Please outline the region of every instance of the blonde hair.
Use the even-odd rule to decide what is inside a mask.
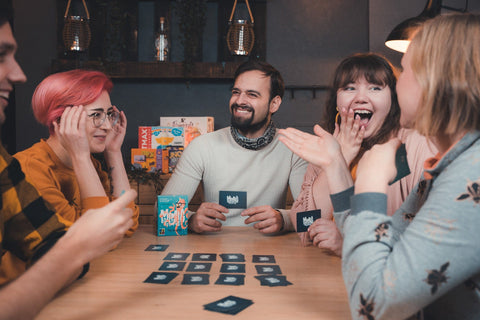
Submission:
[[[427,21],[415,35],[410,45],[411,65],[414,74],[421,88],[422,95],[414,126],[422,134],[426,136],[453,136],[461,132],[480,130],[480,16],[471,14],[449,14],[439,16]]]

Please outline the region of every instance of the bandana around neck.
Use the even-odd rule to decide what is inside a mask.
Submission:
[[[246,149],[253,150],[258,150],[264,147],[270,143],[273,139],[276,133],[276,129],[274,125],[272,120],[271,120],[263,135],[257,138],[249,139],[239,133],[237,129],[232,126],[230,128],[231,134],[234,140],[242,147]]]

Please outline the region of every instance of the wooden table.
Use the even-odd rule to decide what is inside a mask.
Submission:
[[[341,260],[312,247],[302,247],[297,235],[293,233],[279,236],[265,236],[249,227],[226,227],[219,233],[204,235],[191,234],[184,236],[156,237],[152,226],[141,226],[132,238],[126,238],[115,250],[92,262],[89,273],[62,292],[38,315],[37,319],[133,319],[137,320],[152,319],[228,319],[232,317],[238,319],[350,319],[347,295],[341,273]],[[223,253],[241,253],[245,255],[245,285],[240,286],[218,285],[214,284],[218,277],[222,261],[219,255]],[[251,257],[255,255],[273,255],[282,272],[293,285],[278,287],[261,286],[260,281],[253,277],[258,274]],[[217,253],[217,260],[213,262],[210,272],[210,285],[182,285],[183,275],[191,259],[193,253]],[[155,284],[142,282],[153,272],[158,270],[168,252],[183,252],[190,253],[184,270],[168,284]],[[243,298],[253,300],[254,304],[234,316],[204,310],[203,305],[228,296],[233,295]],[[161,252],[144,250],[151,244],[169,244],[168,250]]]

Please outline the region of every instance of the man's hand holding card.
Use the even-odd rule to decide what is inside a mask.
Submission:
[[[192,215],[189,220],[189,229],[196,233],[213,232],[217,232],[221,230],[222,224],[216,219],[220,220],[225,221],[226,217],[223,213],[228,213],[228,209],[222,205],[214,203],[204,202],[200,206],[197,212]]]

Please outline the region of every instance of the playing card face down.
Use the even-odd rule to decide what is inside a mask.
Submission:
[[[257,271],[258,274],[280,274],[282,273],[280,267],[277,265],[256,265],[255,267]]]
[[[247,193],[244,191],[219,191],[219,204],[227,208],[247,208]]]
[[[181,284],[200,285],[208,285],[209,283],[209,274],[184,274],[184,276],[183,280]]]
[[[215,283],[215,284],[222,285],[244,285],[244,283],[245,275],[235,274],[220,274],[219,277]]]
[[[211,268],[212,264],[213,263],[204,263],[206,262],[199,263],[195,262],[191,262],[188,267],[186,271],[189,272],[209,272]]]
[[[165,251],[169,246],[170,245],[160,244],[151,244],[153,245],[149,245],[145,250],[146,251]]]
[[[273,255],[253,255],[252,262],[257,263],[275,263],[275,259]]]
[[[286,280],[286,276],[278,275],[259,275],[261,276],[256,276],[254,277],[261,281],[260,282],[262,286],[268,286],[272,287],[281,286],[285,286],[292,285],[292,283]]]
[[[205,305],[203,307],[207,310],[228,314],[234,315],[238,313],[253,304],[254,301],[234,296],[229,296],[224,298]]]
[[[167,261],[163,263],[159,269],[159,270],[166,271],[182,271],[186,263],[187,262],[173,261]]]
[[[168,253],[164,260],[176,260],[185,261],[190,254],[191,253]]]
[[[314,210],[299,212],[297,214],[297,222],[296,224],[297,228],[297,232],[305,232],[309,229],[308,228],[313,222],[321,217],[321,210],[317,209],[319,210]]]
[[[226,253],[224,254],[220,254],[220,258],[221,257],[223,262],[245,262],[245,258],[243,254],[235,253]]]
[[[245,264],[231,263],[223,263],[220,270],[221,273],[245,273]]]
[[[194,253],[192,256],[192,261],[216,261],[216,256],[218,256],[214,253]]]
[[[179,273],[165,272],[154,272],[150,274],[150,276],[143,282],[148,283],[167,284],[175,278],[178,274]]]

